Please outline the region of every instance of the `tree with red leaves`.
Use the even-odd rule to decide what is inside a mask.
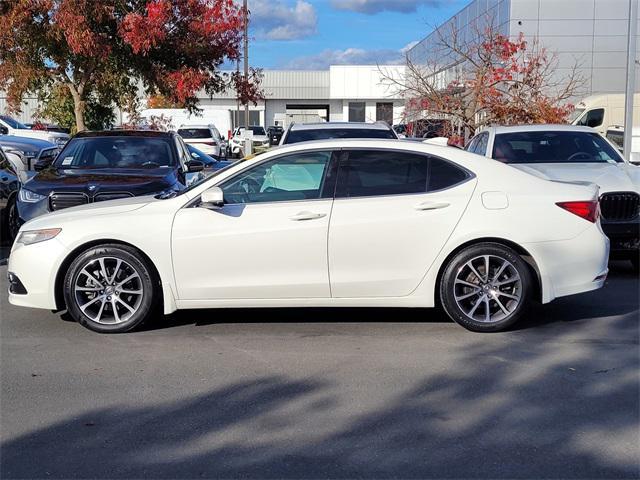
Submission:
[[[384,75],[406,97],[405,116],[409,122],[421,118],[435,118],[448,119],[467,138],[483,127],[494,124],[507,125],[511,124],[564,123],[573,109],[570,100],[579,94],[584,80],[579,76],[577,62],[563,77],[556,73],[557,60],[554,54],[541,47],[536,39],[527,42],[522,34],[515,38],[510,38],[495,28],[489,18],[482,29],[472,25],[465,33],[455,28],[456,22],[452,20],[447,31],[446,27],[436,30],[437,44],[428,46],[422,51],[426,58],[418,59],[407,56],[407,68],[405,78],[399,79]]]
[[[6,92],[11,110],[19,110],[22,97],[27,93],[64,85],[73,97],[77,131],[85,130],[85,108],[89,98],[99,98],[102,104],[115,103],[121,107],[133,103],[142,88],[149,95],[160,95],[169,101],[196,110],[198,92],[215,93],[231,87],[248,93],[245,101],[255,101],[260,95],[259,78],[248,78],[222,74],[218,68],[226,60],[237,61],[243,26],[242,11],[232,0],[87,0],[5,0],[0,3],[0,88]]]

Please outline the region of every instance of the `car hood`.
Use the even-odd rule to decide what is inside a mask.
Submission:
[[[541,163],[537,164],[509,164],[513,167],[546,179],[558,181],[578,181],[596,183],[600,188],[600,193],[618,191],[632,191],[640,193],[640,168],[626,163]]]
[[[4,136],[0,135],[0,147],[13,148],[34,156],[38,154],[42,149],[55,148],[55,144],[46,140],[37,138],[31,138],[15,136]]]
[[[152,195],[144,196],[91,203],[75,207],[67,208],[58,211],[45,214],[37,217],[24,224],[23,230],[32,230],[42,228],[54,228],[61,225],[65,222],[75,220],[82,217],[86,218],[88,211],[92,216],[99,215],[119,214],[139,209],[147,205],[152,202],[162,201],[155,199]]]
[[[160,168],[147,170],[135,169],[67,169],[51,167],[40,172],[34,176],[24,184],[24,188],[47,196],[51,191],[62,192],[80,192],[94,194],[105,192],[128,192],[134,195],[141,195],[160,192],[174,186],[177,182],[177,175],[175,169],[169,168]]]
[[[67,140],[71,137],[67,133],[39,130],[21,129],[19,130],[14,130],[14,135],[17,136],[33,138],[45,140],[50,141],[54,139],[61,138]]]

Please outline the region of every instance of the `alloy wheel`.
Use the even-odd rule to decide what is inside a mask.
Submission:
[[[106,256],[91,259],[80,270],[74,281],[73,289],[74,298],[78,307],[87,318],[94,322],[113,325],[123,323],[130,319],[138,310],[143,299],[144,289],[142,279],[139,272],[129,263],[119,258]]]
[[[456,274],[454,284],[454,296],[457,306],[469,319],[487,324],[501,321],[517,310],[522,298],[522,280],[515,266],[509,261],[499,256],[493,255],[481,255],[470,259],[459,268]]]

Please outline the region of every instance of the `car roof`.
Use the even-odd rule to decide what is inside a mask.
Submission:
[[[214,127],[214,125],[210,124],[183,124],[177,129],[186,129],[195,128],[208,129]]]
[[[168,138],[174,134],[169,132],[150,130],[129,130],[125,129],[121,130],[116,129],[114,130],[92,131],[85,131],[77,133],[73,138],[84,138],[107,137],[161,137]]]
[[[563,131],[574,132],[580,132],[595,133],[596,131],[591,127],[560,124],[543,124],[541,125],[525,125],[503,126],[494,126],[489,128],[494,130],[496,134],[508,133],[531,132],[538,132],[542,131],[559,132]]]
[[[295,123],[291,125],[290,130],[303,130],[346,129],[361,129],[384,130],[389,130],[390,128],[387,124],[378,122],[379,123],[357,122],[319,122],[315,123],[301,123],[299,124]]]

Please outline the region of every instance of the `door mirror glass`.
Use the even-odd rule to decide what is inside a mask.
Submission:
[[[211,208],[220,208],[224,206],[224,195],[222,189],[216,186],[215,186],[208,189],[201,194],[201,201],[204,206]]]
[[[187,172],[192,173],[199,172],[203,170],[204,168],[204,164],[202,161],[196,160],[191,160],[186,163],[187,168]]]
[[[37,161],[33,166],[34,170],[37,171],[41,171],[47,168],[52,162],[48,161]]]

